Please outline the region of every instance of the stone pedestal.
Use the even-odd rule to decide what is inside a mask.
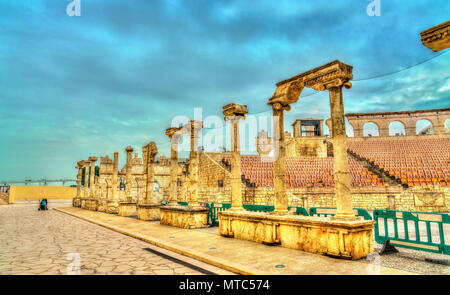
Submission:
[[[232,237],[240,239],[253,241],[269,245],[280,245],[283,247],[301,250],[312,253],[323,254],[338,257],[352,259],[358,259],[366,257],[369,253],[373,252],[373,235],[374,221],[368,221],[360,220],[350,221],[330,220],[329,218],[291,215],[281,215],[243,211],[234,212],[230,211],[223,211],[219,213],[219,235],[227,237]]]
[[[108,200],[106,204],[106,213],[113,214],[118,214],[119,210],[119,201],[115,200]]]
[[[138,218],[139,220],[150,221],[160,220],[160,209],[161,205],[159,204],[140,204],[139,203],[137,212]]]
[[[75,198],[74,198],[72,203],[73,207],[81,207],[81,198],[77,197]]]
[[[97,211],[98,207],[98,199],[92,198],[88,198],[84,200],[84,209],[90,210],[93,211]]]
[[[107,207],[107,203],[106,199],[100,199],[99,198],[98,203],[97,211],[102,212],[106,212]]]
[[[119,202],[118,211],[118,215],[121,216],[135,216],[137,215],[136,204],[137,203],[131,202]]]
[[[80,198],[80,208],[85,209],[87,209],[86,204],[86,200],[88,200],[88,198]]]
[[[207,221],[208,209],[203,207],[177,206],[171,206],[167,205],[167,206],[160,207],[160,223],[163,224],[181,228],[188,229],[203,228],[208,226]]]

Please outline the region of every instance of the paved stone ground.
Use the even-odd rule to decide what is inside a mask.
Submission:
[[[37,211],[37,205],[6,205],[0,207],[0,275],[15,274],[66,274],[69,265],[74,259],[67,259],[70,253],[78,253],[80,258],[81,274],[147,274],[151,275],[192,274],[202,274],[197,271],[142,249],[149,247],[149,244],[61,213],[53,210],[45,211]]]
[[[382,245],[375,242],[374,247],[374,252],[366,259],[359,260],[360,262],[367,263],[375,263],[386,267],[393,268],[416,273],[434,275],[450,275],[450,266],[433,262],[426,261],[426,259],[431,259],[435,261],[450,261],[450,256],[446,255],[422,251],[418,251],[401,247],[397,247],[398,253],[387,254],[383,255],[376,255],[382,250]],[[216,235],[218,234],[218,227],[211,227],[203,229],[195,229],[198,231]],[[449,236],[450,236],[448,229],[444,232]],[[437,233],[433,231],[435,235]]]

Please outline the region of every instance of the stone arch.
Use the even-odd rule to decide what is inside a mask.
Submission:
[[[374,121],[365,121],[363,125],[363,135],[364,137],[369,136],[380,136],[380,126]],[[373,125],[375,125],[376,129],[373,129]],[[371,129],[367,129],[367,127],[372,127]],[[370,131],[372,132],[369,132]]]
[[[345,124],[347,137],[355,137],[354,128],[354,126],[349,122],[347,118],[345,118]]]
[[[393,136],[404,135],[406,134],[406,124],[400,120],[394,120],[389,122],[389,136]]]
[[[444,133],[450,133],[450,117],[449,117],[445,120],[444,121]]]
[[[434,134],[434,129],[433,120],[429,118],[422,118],[424,119],[417,120],[415,123],[415,128],[416,126],[415,133],[416,135],[429,134]],[[428,122],[430,124],[425,124]],[[431,131],[430,129],[431,127]]]

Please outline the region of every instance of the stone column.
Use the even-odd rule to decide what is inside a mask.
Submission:
[[[82,173],[82,169],[83,165],[82,161],[81,161],[77,163],[78,172],[77,179],[77,193],[76,198],[80,198],[81,196],[81,189]]]
[[[177,186],[178,164],[178,146],[179,140],[182,134],[181,130],[182,127],[173,127],[166,130],[166,135],[170,137],[171,143],[171,154],[170,183],[169,188],[170,186],[169,197],[169,206],[177,206]]]
[[[338,219],[347,219],[351,220],[355,219],[352,207],[351,182],[347,151],[344,110],[343,101],[342,88],[345,84],[337,82],[327,86],[328,91],[329,89],[333,140],[334,166],[334,176],[336,196],[336,202],[337,210],[335,218]],[[347,82],[344,87],[350,88],[351,84]]]
[[[126,198],[126,202],[131,203],[132,201],[131,191],[132,187],[131,180],[132,176],[131,172],[132,166],[131,164],[133,148],[131,146],[127,146],[125,150],[127,155],[126,166],[126,185],[125,190]]]
[[[274,163],[274,181],[275,199],[274,206],[275,208],[274,213],[279,214],[284,214],[288,213],[288,196],[286,192],[285,161],[286,150],[285,149],[284,115],[283,111],[285,110],[290,111],[290,105],[283,105],[279,102],[272,104],[273,114],[273,135],[275,146],[279,147],[274,151],[278,150],[278,154]]]
[[[95,180],[95,162],[96,162],[98,158],[96,157],[89,157],[88,161],[89,160],[91,164],[90,175],[90,183],[89,185],[90,189],[90,193],[89,197],[92,198],[96,197],[95,196],[95,184],[94,186]]]
[[[89,198],[89,175],[90,171],[89,167],[90,165],[90,161],[84,161],[85,170],[84,187],[84,198]]]
[[[146,146],[145,147],[146,154],[144,158],[147,160],[144,163],[146,174],[146,194],[145,203],[148,204],[156,204],[157,202],[154,197],[154,164],[155,158],[158,152],[156,145],[153,141]]]
[[[118,157],[119,153],[115,151],[114,156],[114,162],[112,178],[112,200],[117,201],[118,201],[118,189],[117,191],[118,185]]]
[[[198,145],[199,133],[203,126],[203,122],[199,121],[191,120],[188,124],[188,126],[186,126],[190,133],[190,148],[189,171],[188,179],[189,187],[188,185],[189,193],[189,197],[188,202],[190,207],[194,206],[195,207],[201,206],[198,203],[198,180],[199,172],[198,174],[199,164],[199,158]]]
[[[231,200],[232,206],[230,210],[238,211],[239,210],[243,210],[242,205],[242,182],[241,177],[242,173],[241,166],[240,147],[239,140],[239,119],[245,119],[245,116],[248,112],[247,106],[243,105],[233,104],[228,104],[223,107],[224,121],[230,121],[231,133]]]

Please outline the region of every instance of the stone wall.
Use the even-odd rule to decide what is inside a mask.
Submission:
[[[304,136],[299,138],[293,138],[288,141],[286,149],[286,157],[328,157],[328,149],[327,142],[328,138],[324,136],[311,137]]]

